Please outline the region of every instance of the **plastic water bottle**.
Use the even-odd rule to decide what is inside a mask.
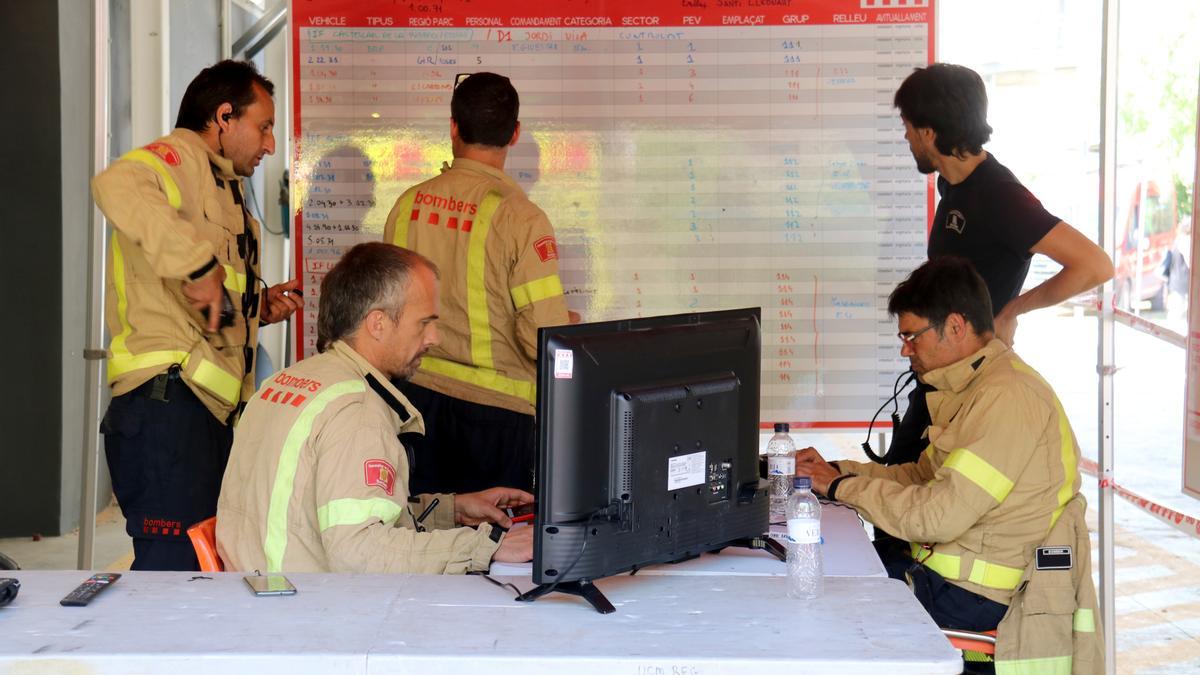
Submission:
[[[794,482],[794,491],[788,502],[787,511],[787,560],[788,596],[795,598],[814,598],[822,595],[824,574],[821,541],[821,505],[811,490],[811,477],[795,477]]]
[[[795,470],[795,445],[789,434],[789,423],[776,423],[774,427],[775,433],[768,442],[766,449],[770,487],[770,521],[774,523],[782,522],[786,517],[788,499],[792,493]]]

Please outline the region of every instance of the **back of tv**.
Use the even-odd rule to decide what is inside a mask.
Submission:
[[[686,559],[724,546],[735,540],[757,537],[767,530],[769,501],[765,483],[760,484],[753,455],[747,460],[741,415],[743,384],[734,373],[726,371],[703,374],[612,390],[608,406],[611,446],[608,476],[595,475],[595,480],[609,482],[609,501],[584,518],[571,523],[541,523],[533,579],[537,584],[601,578],[652,564]],[[748,452],[757,454],[757,443]]]

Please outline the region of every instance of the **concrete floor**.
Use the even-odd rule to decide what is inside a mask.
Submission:
[[[41,570],[77,569],[79,534],[77,530],[64,535],[53,537],[41,537],[36,540],[31,537],[0,538],[0,552],[15,560],[23,570]],[[115,502],[97,515],[92,569],[96,570],[113,571],[128,570],[133,558],[133,553],[130,539],[125,533],[125,521]]]

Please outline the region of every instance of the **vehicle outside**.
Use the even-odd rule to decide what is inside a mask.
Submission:
[[[1147,300],[1151,310],[1159,311],[1165,308],[1168,289],[1165,261],[1175,245],[1179,229],[1179,220],[1173,181],[1140,180],[1129,194],[1128,201],[1119,211],[1125,215],[1116,253],[1114,287],[1117,308],[1129,311],[1139,311]]]

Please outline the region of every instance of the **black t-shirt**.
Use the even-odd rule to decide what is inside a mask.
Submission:
[[[952,185],[939,175],[937,184],[941,200],[936,211],[929,239],[927,252],[930,259],[951,255],[964,257],[971,261],[986,283],[990,293],[994,313],[998,314],[1005,305],[1019,294],[1024,283],[1032,255],[1030,250],[1061,220],[1045,210],[1038,199],[990,154],[962,183]]]

